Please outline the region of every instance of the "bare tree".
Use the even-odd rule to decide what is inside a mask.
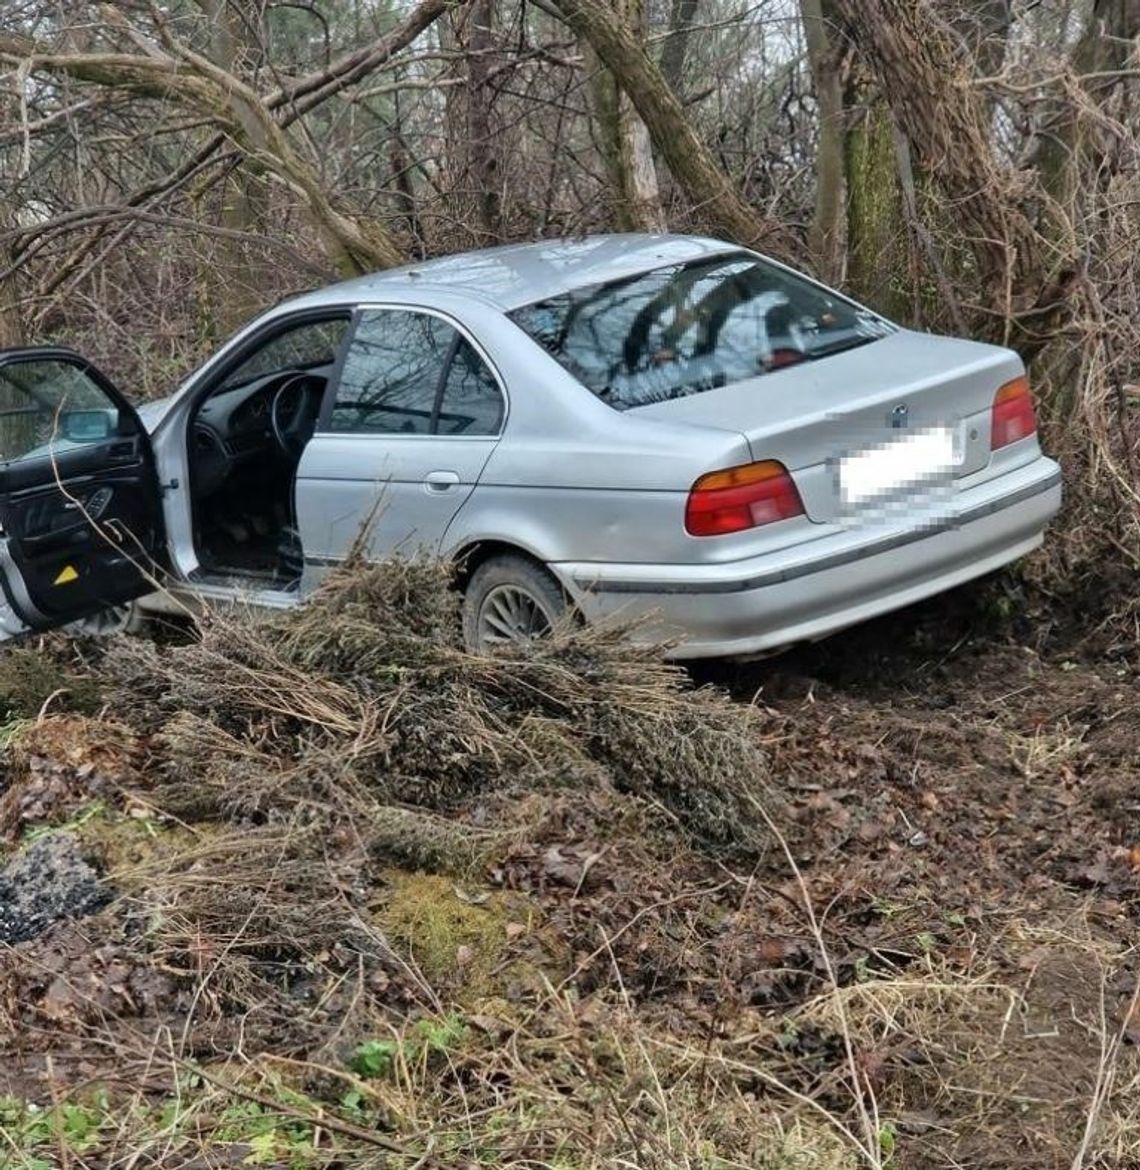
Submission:
[[[596,0],[554,0],[559,11],[576,34],[591,46],[630,99],[672,175],[700,215],[716,229],[743,242],[762,244],[774,250],[787,250],[789,242],[782,226],[772,222],[746,203],[718,167],[711,153],[695,132],[677,96],[671,91],[660,69],[630,28],[616,17],[611,7]]]
[[[214,246],[200,255],[197,297],[204,337],[215,339],[228,335],[237,325],[254,315],[264,302],[266,291],[272,285],[265,270],[266,260],[259,248],[249,246],[249,240],[264,235],[269,220],[269,200],[265,179],[251,167],[235,167],[227,171],[220,184],[222,190],[220,222],[228,233],[212,242]],[[264,51],[259,35],[257,7],[237,0],[197,0],[210,28],[209,57],[222,71],[247,81]]]
[[[338,205],[323,185],[317,168],[303,146],[288,135],[287,124],[370,73],[410,43],[448,7],[449,0],[423,0],[395,31],[286,86],[263,93],[179,40],[165,22],[159,22],[150,38],[135,28],[117,29],[142,51],[125,52],[113,46],[84,52],[59,52],[28,37],[8,34],[0,37],[0,58],[20,68],[90,83],[139,98],[177,105],[217,131],[206,147],[204,161],[228,141],[239,148],[247,166],[283,181],[308,207],[336,270],[349,275],[402,262],[403,248],[382,224]]]

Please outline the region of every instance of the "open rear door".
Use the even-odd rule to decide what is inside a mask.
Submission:
[[[0,640],[30,630],[53,628],[121,604],[150,591],[164,547],[160,492],[149,439],[137,414],[118,391],[92,364],[71,350],[50,347],[0,350],[0,587]]]

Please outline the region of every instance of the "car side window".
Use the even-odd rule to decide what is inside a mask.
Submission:
[[[302,321],[275,335],[251,353],[225,376],[215,393],[222,393],[275,373],[293,370],[314,370],[333,365],[349,325],[349,319],[346,315],[330,319]]]
[[[337,433],[476,435],[497,434],[502,414],[501,394],[492,374],[470,344],[453,326],[433,315],[411,310],[364,310],[347,351],[327,429]]]
[[[98,384],[79,364],[58,358],[17,362],[0,368],[0,461],[7,462],[23,459],[45,457],[90,443],[102,441],[120,433],[120,411]]]
[[[502,421],[503,402],[497,381],[486,364],[466,338],[460,338],[454,352],[443,386],[438,413],[437,432],[441,434],[486,436],[498,434]]]

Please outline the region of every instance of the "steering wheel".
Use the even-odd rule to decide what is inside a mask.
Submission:
[[[274,393],[270,408],[270,421],[274,439],[282,454],[293,459],[299,458],[305,446],[314,432],[321,399],[324,389],[324,380],[308,373],[299,373],[285,379]]]

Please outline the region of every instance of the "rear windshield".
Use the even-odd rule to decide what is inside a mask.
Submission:
[[[893,326],[864,309],[792,273],[747,254],[734,254],[685,264],[663,267],[605,284],[579,288],[510,312],[509,317],[599,398],[619,410],[703,392],[869,343],[892,331]]]

